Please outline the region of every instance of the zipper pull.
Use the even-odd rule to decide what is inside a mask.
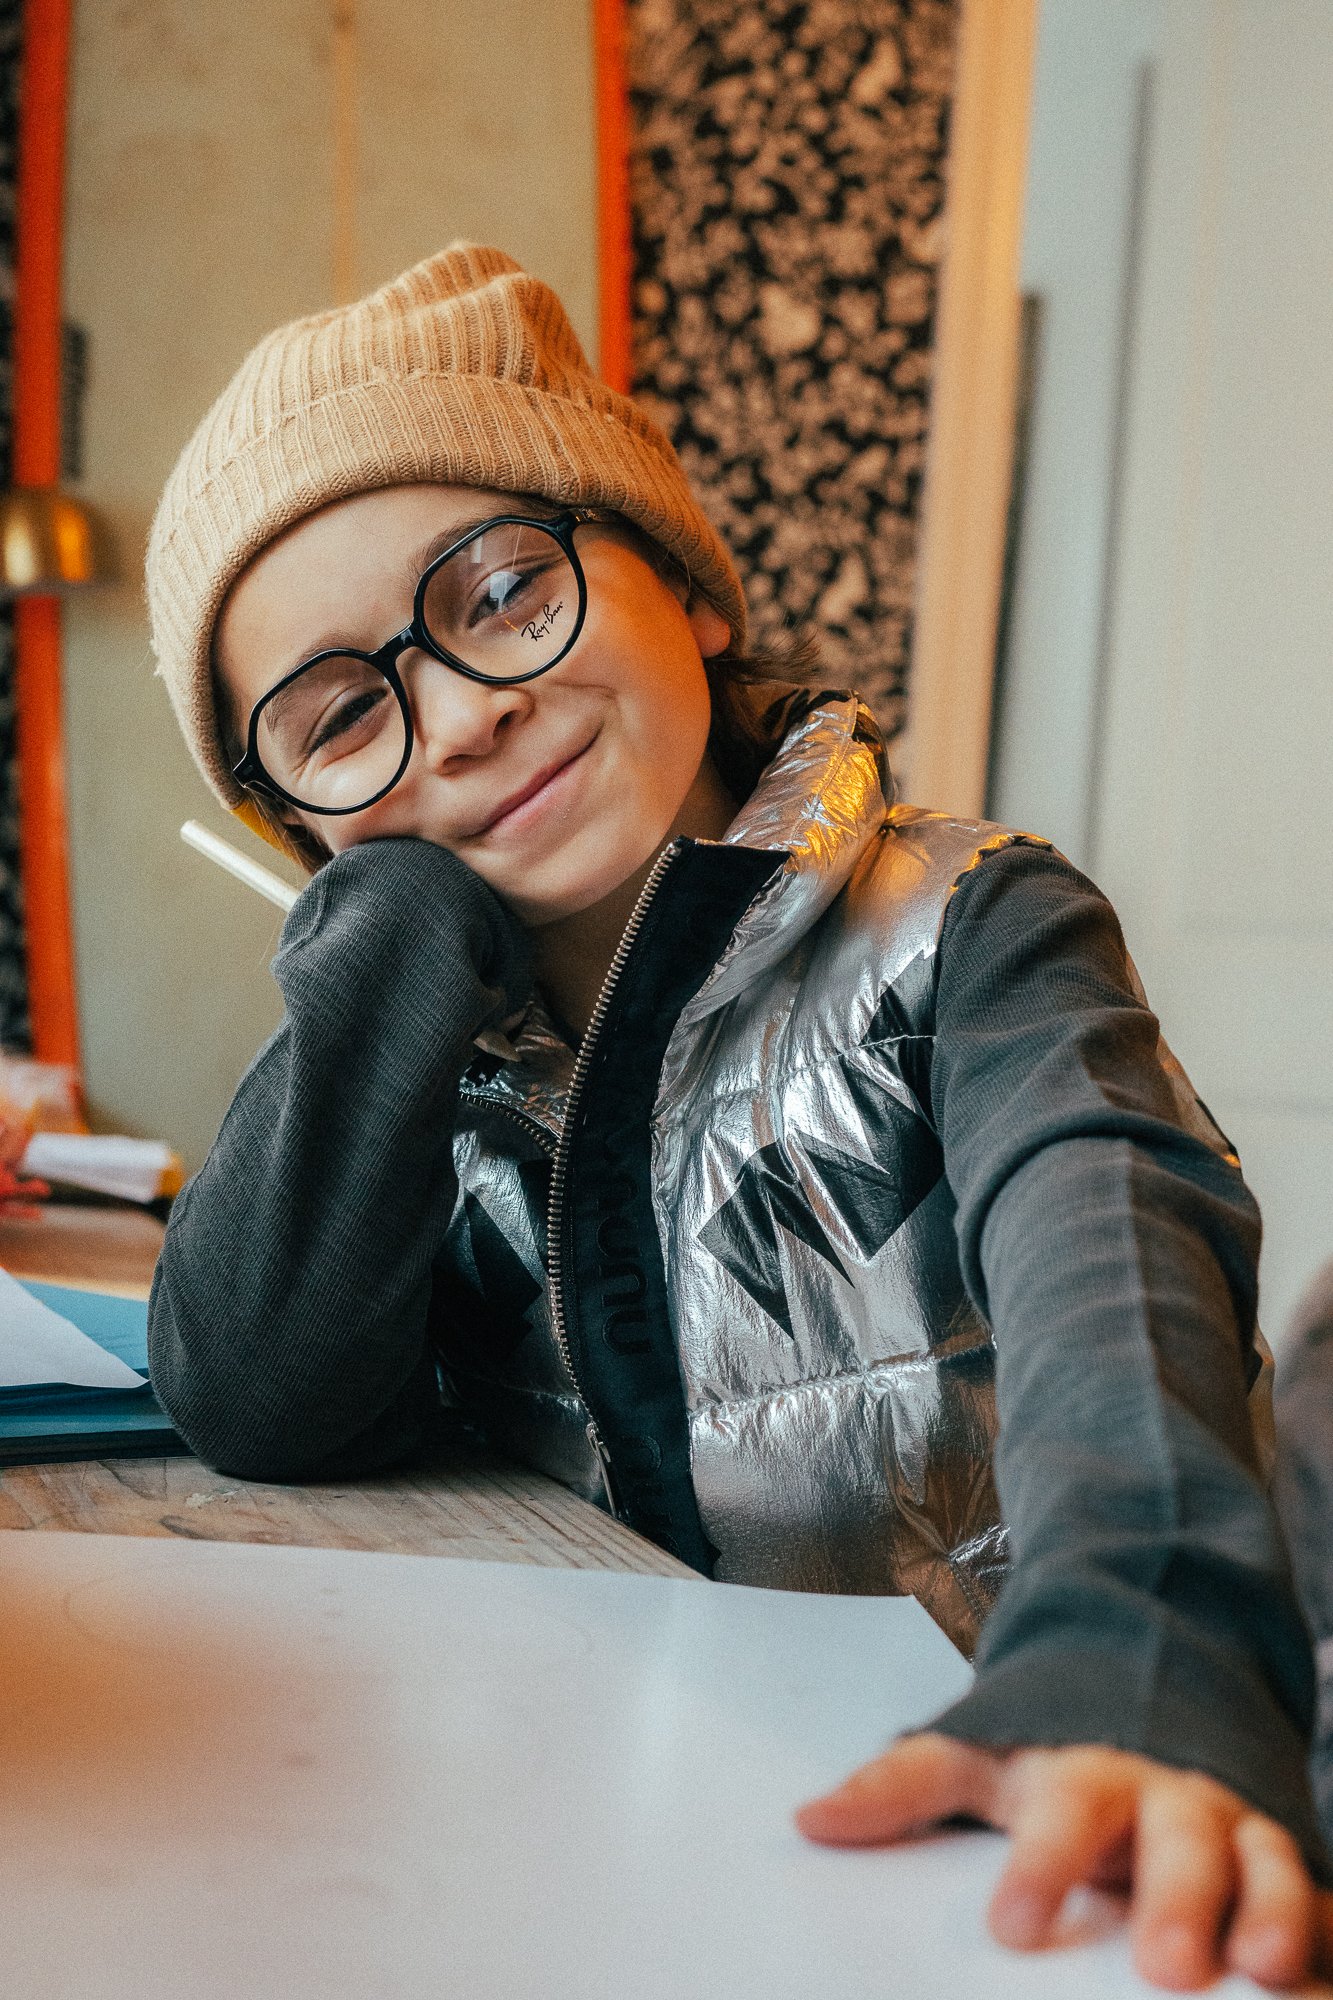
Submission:
[[[610,1453],[594,1421],[590,1419],[586,1427],[586,1433],[589,1443],[597,1458],[608,1509],[613,1519],[620,1519],[612,1478]]]

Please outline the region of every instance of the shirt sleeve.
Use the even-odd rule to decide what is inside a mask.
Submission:
[[[1138,996],[1115,913],[1093,885],[1052,851],[1021,845],[987,858],[954,892],[940,942],[931,1096],[956,1208],[963,1279],[995,1335],[999,1426],[995,1477],[1011,1543],[1011,1569],[981,1639],[974,1688],[934,1725],[952,1736],[994,1747],[1102,1742],[1210,1775],[1289,1828],[1322,1880],[1331,1879],[1312,1806],[1306,1763],[1314,1702],[1313,1659],[1280,1531],[1259,1470],[1246,1397],[1253,1371],[1259,1212],[1237,1169],[1183,1125],[1158,1052],[1158,1022]]]
[[[527,950],[521,931],[479,878],[446,850],[421,840],[394,839],[359,845],[330,860],[301,895],[286,922],[274,969],[286,1002],[286,1018],[243,1078],[208,1160],[174,1205],[150,1300],[149,1351],[153,1388],[192,1450],[224,1471],[251,1478],[344,1477],[401,1459],[418,1446],[440,1403],[428,1330],[433,1265],[457,1196],[452,1151],[458,1081],[480,1026],[505,1016],[527,990]]]

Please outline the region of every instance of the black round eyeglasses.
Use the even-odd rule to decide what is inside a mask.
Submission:
[[[232,770],[237,784],[270,794],[304,811],[326,815],[351,814],[373,805],[399,782],[411,758],[414,736],[410,704],[397,664],[402,653],[416,647],[472,681],[516,686],[550,671],[573,648],[585,620],[588,587],[573,539],[578,526],[608,518],[596,510],[572,509],[548,519],[505,514],[471,528],[430,563],[416,585],[412,621],[376,652],[329,648],[301,663],[265,694],[251,712],[245,754]]]

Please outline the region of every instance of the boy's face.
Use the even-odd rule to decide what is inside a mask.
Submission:
[[[703,661],[726,646],[728,626],[709,605],[685,606],[624,531],[591,523],[576,530],[588,597],[585,627],[568,655],[541,678],[516,686],[478,684],[414,648],[398,660],[415,727],[411,761],[396,787],[374,805],[343,817],[290,813],[335,852],[374,838],[411,835],[456,852],[529,925],[540,926],[591,908],[625,884],[677,833],[713,836],[723,831],[732,810],[705,755],[711,708]],[[526,511],[510,496],[467,488],[420,485],[389,488],[338,502],[303,520],[259,554],[232,586],[217,625],[217,661],[242,739],[254,704],[287,672],[314,653],[340,644],[373,652],[410,621],[414,592],[413,553],[457,525],[461,534],[483,512]]]

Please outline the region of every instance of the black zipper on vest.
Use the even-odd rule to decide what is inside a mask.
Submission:
[[[595,1044],[616,986],[659,885],[682,848],[680,842],[673,842],[660,854],[644,884],[607,973],[578,1052],[570,1084],[565,1114],[555,1152],[548,1211],[548,1268],[552,1330],[569,1376],[586,1409],[589,1402],[578,1380],[567,1332],[562,1292],[561,1247],[564,1216],[564,1189],[578,1097],[586,1081]],[[590,1411],[586,1434],[598,1463],[608,1507],[613,1517],[618,1518],[609,1450]]]

